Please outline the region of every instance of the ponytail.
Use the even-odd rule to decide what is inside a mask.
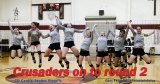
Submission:
[[[39,27],[39,23],[37,22],[33,22],[31,23],[35,24],[36,27]]]

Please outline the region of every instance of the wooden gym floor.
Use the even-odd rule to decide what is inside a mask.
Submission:
[[[106,63],[106,65],[101,65],[100,68],[101,72],[102,72],[100,77],[97,78],[89,76],[89,71],[90,67],[89,67],[87,62],[85,61],[84,60],[83,65],[87,71],[87,77],[86,75],[84,80],[80,76],[76,77],[71,74],[69,76],[65,77],[60,76],[62,77],[46,76],[42,77],[34,76],[36,77],[30,76],[29,77],[23,76],[15,77],[13,74],[13,69],[16,67],[20,67],[23,69],[39,69],[38,66],[38,58],[37,54],[35,55],[36,59],[36,64],[33,63],[31,57],[29,53],[26,53],[24,57],[21,59],[17,57],[14,59],[12,59],[9,57],[10,53],[0,53],[0,62],[0,84],[12,84],[16,83],[21,84],[42,84],[42,83],[49,84],[55,83],[62,84],[160,84],[160,56],[156,55],[156,56],[151,55],[152,60],[152,64],[148,65],[143,61],[139,61],[138,59],[137,67],[137,71],[136,76],[132,77],[129,79],[125,77],[122,79],[127,80],[135,80],[138,82],[133,81],[130,83],[122,80],[122,82],[120,82],[120,78],[117,76],[105,76],[101,75],[104,74],[105,70],[105,69],[109,69],[109,67]],[[41,69],[49,69],[51,66],[54,69],[66,69],[64,68],[66,67],[62,68],[61,67],[58,62],[58,56],[55,54],[54,58],[50,61],[48,61],[48,58],[44,58],[43,56],[43,63]],[[69,54],[68,53],[67,58],[70,62],[70,73],[72,73],[74,69],[79,69],[79,68],[76,62],[76,58],[72,55],[74,54]],[[31,83],[25,82],[16,82],[14,81],[18,79],[19,80],[42,80],[40,81],[44,80],[43,82],[29,82]],[[143,71],[139,70],[143,67],[146,67],[147,69],[147,73],[146,71],[147,76],[139,76],[139,74]],[[96,61],[95,56],[91,56],[93,64],[94,64],[95,67]],[[149,82],[146,82],[148,81],[143,82],[140,80],[153,80]],[[45,80],[52,80],[52,82],[46,82]],[[133,66],[135,66],[134,63]],[[119,81],[116,81],[117,80]]]

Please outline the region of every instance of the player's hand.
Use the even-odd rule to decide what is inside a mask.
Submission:
[[[58,16],[54,15],[56,16],[54,17],[58,19]]]
[[[127,24],[131,29],[132,26],[130,20],[129,22],[128,20]]]
[[[93,26],[97,27],[99,25],[96,24]]]
[[[88,27],[86,28],[85,29],[85,30],[89,30],[91,28]]]

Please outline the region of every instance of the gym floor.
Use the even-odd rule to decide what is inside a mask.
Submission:
[[[106,76],[102,75],[104,74],[106,69],[109,69],[109,67],[106,63],[106,65],[103,64],[100,66],[101,74],[98,78],[89,76],[89,72],[90,68],[88,65],[87,61],[84,61],[83,64],[84,68],[87,70],[87,74],[84,79],[80,76],[75,77],[73,74],[68,74],[70,75],[66,77],[60,76],[61,77],[49,76],[40,77],[38,76],[19,76],[17,77],[13,75],[13,71],[15,67],[20,67],[23,69],[37,69],[39,70],[41,68],[38,68],[38,57],[35,56],[37,61],[36,64],[33,63],[31,57],[29,53],[26,53],[24,57],[21,59],[17,57],[14,59],[12,59],[9,57],[10,53],[6,53],[0,53],[0,56],[1,54],[2,58],[0,58],[0,78],[1,84],[13,84],[11,83],[28,84],[26,83],[28,82],[16,82],[18,78],[18,80],[42,80],[44,81],[40,83],[51,84],[51,83],[66,84],[81,84],[79,83],[88,84],[128,84],[160,84],[160,69],[159,64],[160,56],[156,55],[154,55],[150,56],[152,60],[152,64],[147,65],[144,61],[138,61],[136,65],[137,69],[136,76],[130,77],[132,78],[124,77],[121,80],[137,80],[136,82],[134,81],[128,82],[124,81],[120,81],[120,78],[119,76]],[[65,69],[65,67],[63,68],[59,65],[58,60],[59,59],[57,55],[55,53],[55,55],[50,62],[47,57],[43,57],[43,60],[41,69],[48,69],[51,67],[53,67],[53,69]],[[73,73],[74,68],[75,69],[79,69],[79,68],[76,62],[76,58],[72,55],[74,54],[67,54],[67,58],[70,62],[70,66],[69,73]],[[142,67],[146,67],[147,70],[146,73],[147,76],[139,76],[142,71]],[[92,61],[95,67],[96,63],[96,59],[95,56],[92,56]],[[41,84],[37,82],[31,82],[33,83],[28,83],[29,84]],[[147,81],[143,81],[143,82],[140,80],[149,80]],[[51,82],[47,82],[44,80],[47,80]],[[134,67],[135,65],[136,64],[131,65]],[[115,67],[114,69],[116,69]],[[119,81],[116,81],[117,80]],[[150,81],[151,80],[153,81]]]

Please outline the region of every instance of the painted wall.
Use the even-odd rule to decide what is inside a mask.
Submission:
[[[44,3],[59,3],[61,2],[66,3],[71,2],[71,5],[65,7],[65,17],[64,22],[71,22],[74,24],[85,24],[85,19],[83,19],[87,16],[98,16],[98,10],[104,10],[105,12],[105,16],[116,16],[117,18],[117,22],[120,23],[121,23],[121,21],[129,20],[130,19],[138,21],[139,20],[160,20],[160,1],[158,0],[157,1],[157,14],[155,17],[153,14],[153,1],[151,0],[46,0],[48,1],[44,0],[1,0],[0,7],[1,7],[0,10],[0,22],[6,21],[9,18],[13,19],[13,10],[17,7],[19,10],[19,20],[16,21],[24,21],[24,22],[28,21],[37,20],[37,8],[32,6],[31,5],[31,4]],[[40,21],[44,24],[46,20],[45,18],[45,21]]]
[[[131,19],[136,20],[160,20],[160,1],[158,0],[157,1],[157,15],[155,16],[153,15],[154,11],[153,13],[154,9],[152,8],[154,8],[154,4],[153,0],[131,0],[130,4],[131,2]]]
[[[105,12],[105,16],[116,16],[117,18],[117,24],[122,24],[126,23],[127,20],[131,19],[133,20],[133,24],[160,24],[160,0],[157,0],[157,14],[155,17],[153,14],[153,1],[151,0],[0,0],[0,25],[7,25],[6,21],[10,18],[13,22],[13,19],[14,9],[17,7],[20,12],[19,13],[19,20],[16,21],[12,24],[15,25],[30,25],[31,21],[38,21],[37,18],[38,16],[37,9],[36,7],[32,7],[31,4],[44,3],[58,3],[62,2],[65,3],[71,2],[71,5],[67,6],[65,6],[65,20],[64,18],[63,22],[72,22],[72,24],[79,25],[85,25],[85,17],[88,16],[98,16],[98,10],[104,10]],[[45,20],[39,21],[41,24],[42,25],[46,25],[52,23],[56,23],[53,21],[51,21],[47,19],[47,13],[43,15]],[[148,47],[149,46],[153,44],[153,36],[146,38],[145,39],[145,45],[146,43]],[[5,33],[1,31],[0,31],[2,38],[7,38],[11,40],[11,37],[6,35],[4,34],[11,35],[9,34],[11,33],[7,30],[5,30]],[[77,44],[78,48],[80,47],[80,42],[82,42],[83,38],[79,42],[79,39],[76,40],[78,40],[76,44]],[[147,29],[143,31],[147,33],[151,31],[152,31],[152,27],[151,29]],[[77,35],[76,37],[82,38],[82,37],[81,34],[75,34]],[[26,32],[28,31],[22,31],[25,35],[25,37],[27,33]],[[156,52],[160,54],[159,47]],[[129,33],[129,37],[133,34]],[[146,48],[146,51],[150,49],[148,48]],[[63,35],[63,32],[60,33]],[[44,44],[48,44],[46,43],[41,43]]]
[[[31,11],[30,10],[31,8],[30,3],[31,5],[30,1],[32,0],[2,0],[2,3],[1,1],[0,5],[2,5],[1,12],[1,16],[0,21],[2,22],[8,20],[9,18],[13,20],[14,12],[15,8],[17,7],[19,11],[19,20],[17,21],[30,21],[31,19]]]

